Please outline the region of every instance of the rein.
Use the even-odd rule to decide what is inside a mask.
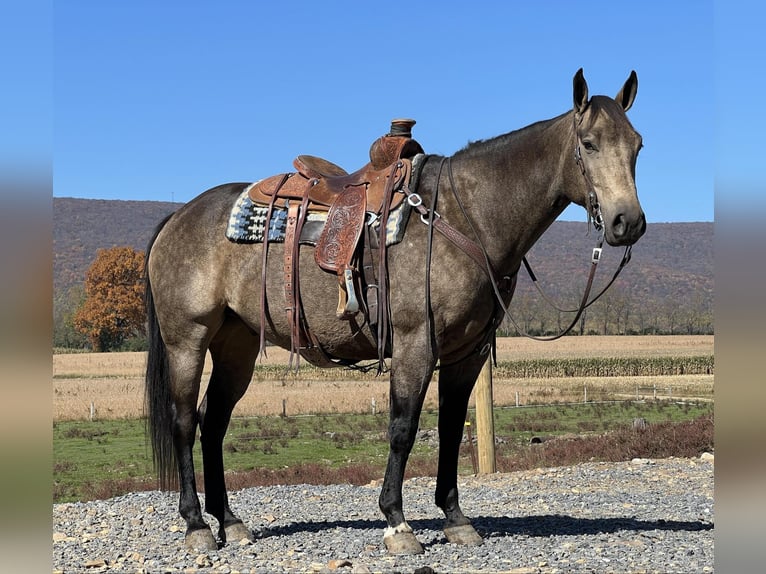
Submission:
[[[427,267],[430,268],[431,241],[433,229],[437,230],[476,262],[485,272],[489,278],[494,292],[496,305],[503,313],[497,313],[492,322],[497,328],[502,317],[506,315],[519,334],[532,339],[542,341],[552,341],[563,337],[573,329],[586,309],[602,296],[611,286],[630,260],[632,247],[627,245],[622,259],[612,277],[599,293],[589,300],[597,266],[600,261],[604,239],[604,222],[597,196],[592,182],[588,174],[580,152],[581,142],[575,118],[574,129],[577,142],[574,156],[587,185],[587,201],[588,225],[592,223],[599,235],[591,256],[591,264],[585,289],[579,305],[576,309],[562,309],[550,300],[538,285],[536,277],[526,257],[522,257],[522,262],[534,285],[546,301],[559,312],[577,313],[570,324],[558,334],[545,337],[531,335],[519,326],[503,301],[501,290],[512,293],[515,287],[517,272],[511,277],[499,277],[492,266],[484,246],[457,192],[453,176],[451,158],[443,158],[439,166],[439,176],[437,180],[437,191],[432,199],[431,210],[425,207],[419,194],[412,192],[407,186],[402,190],[406,193],[408,204],[420,214],[421,221],[429,227]],[[439,181],[445,161],[451,191],[476,240],[471,239],[444,221],[435,209]],[[490,347],[489,340],[494,334],[494,329],[479,348],[480,354],[486,354]],[[426,300],[429,301],[430,282],[428,280],[430,273],[427,268]],[[431,312],[427,304],[427,313]]]
[[[491,266],[482,243],[481,247],[486,263],[486,267],[496,299],[496,304],[509,319],[519,334],[532,339],[542,341],[551,341],[561,338],[571,331],[577,323],[585,309],[589,306],[604,293],[617,277],[630,258],[630,245],[626,249],[626,253],[621,264],[608,284],[596,297],[589,301],[590,293],[598,264],[600,262],[604,238],[603,233],[603,225],[596,226],[596,222],[602,221],[600,210],[596,201],[590,205],[595,205],[598,211],[593,220],[599,234],[597,245],[593,250],[591,258],[591,265],[585,290],[575,316],[569,325],[556,335],[545,337],[531,335],[519,326],[504,303],[501,296],[494,273],[490,273]],[[452,174],[451,161],[448,160],[448,173],[451,190],[464,216],[468,222],[474,235],[480,241],[479,236],[464,207],[457,193]],[[529,273],[534,276],[525,255],[522,260]],[[595,195],[592,189],[592,184],[589,183],[590,191]],[[580,163],[582,169],[584,170],[584,165]]]
[[[611,286],[617,278],[622,269],[630,262],[632,246],[627,246],[616,271],[608,283],[604,286],[600,292],[587,302],[584,308],[586,309],[602,296]],[[558,311],[568,313],[578,312],[578,308],[571,309],[565,309],[560,307],[548,297],[538,284],[537,279],[526,257],[521,260],[529,276],[535,287],[544,300],[552,307]],[[594,248],[592,258],[600,259],[600,252],[603,239],[602,237],[597,247]]]

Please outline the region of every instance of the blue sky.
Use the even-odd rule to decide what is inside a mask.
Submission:
[[[321,155],[353,170],[366,160],[369,142],[386,131],[391,117],[415,117],[415,136],[429,153],[451,154],[471,140],[494,136],[561,113],[572,105],[571,79],[582,65],[592,93],[615,94],[633,68],[639,75],[639,93],[629,118],[645,138],[637,172],[638,192],[650,221],[713,221],[715,159],[714,3],[702,1],[650,2],[635,4],[595,1],[576,6],[566,1],[528,2],[420,2],[400,3],[324,2],[105,2],[98,0],[75,0],[52,3],[53,105],[35,121],[50,123],[54,196],[187,201],[208,188],[229,181],[249,181],[291,169],[291,159],[300,152]],[[585,219],[579,208],[570,208],[563,219]],[[25,99],[39,97],[24,92],[14,97]]]
[[[572,75],[583,66],[592,93],[615,95],[633,68],[639,75],[638,97],[629,117],[644,139],[636,180],[649,221],[713,221],[713,123],[699,119],[713,115],[713,2],[650,2],[632,5],[598,1],[582,6],[566,1],[530,2],[420,2],[400,3],[334,2],[112,2],[76,0],[54,3],[53,194],[62,197],[187,201],[211,186],[230,181],[250,181],[291,169],[291,158],[300,153],[318,154],[352,170],[365,163],[370,142],[387,131],[390,118],[411,117],[418,121],[414,134],[429,153],[452,154],[471,140],[490,137],[566,111],[572,106]],[[573,206],[562,218],[584,220],[584,211]]]

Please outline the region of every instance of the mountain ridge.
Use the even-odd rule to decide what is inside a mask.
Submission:
[[[653,314],[671,312],[672,306],[694,304],[712,315],[714,283],[713,246],[714,222],[648,223],[646,235],[632,248],[631,261],[625,268],[611,290],[629,298],[638,313],[651,306]],[[130,246],[137,250],[144,250],[155,228],[163,218],[183,205],[179,203],[151,201],[84,199],[53,197],[53,268],[54,298],[62,296],[74,286],[81,285],[98,249],[120,246]],[[577,303],[587,278],[592,250],[596,243],[596,233],[584,222],[556,221],[543,235],[527,255],[541,288],[554,299],[569,307]],[[605,246],[593,292],[598,292],[617,268],[624,250]],[[533,286],[522,269],[514,301],[535,296]]]

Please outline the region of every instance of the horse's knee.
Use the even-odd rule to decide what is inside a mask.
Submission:
[[[417,426],[409,421],[399,421],[391,425],[389,432],[389,441],[391,450],[398,453],[403,452],[409,452],[414,444]]]

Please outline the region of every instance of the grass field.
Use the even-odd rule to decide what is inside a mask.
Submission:
[[[498,341],[498,365],[493,376],[498,471],[508,471],[539,466],[566,465],[585,460],[622,460],[636,456],[694,456],[713,447],[713,336],[671,337],[569,337],[547,344],[514,337]],[[286,373],[287,352],[270,348],[268,359],[258,365],[249,391],[238,406],[224,444],[228,484],[231,489],[265,484],[350,482],[360,484],[381,478],[387,454],[388,378],[339,369],[325,370],[303,367],[297,376]],[[53,358],[53,494],[56,502],[109,497],[136,490],[157,488],[151,465],[151,456],[144,437],[143,404],[144,353],[80,354],[55,354]],[[436,385],[431,385],[420,423],[421,431],[408,465],[408,475],[436,474]],[[460,473],[474,473],[475,454],[472,442],[466,441],[461,451]],[[638,433],[630,427],[635,418],[645,418],[650,424],[648,431]],[[545,442],[541,445],[530,445],[533,434]],[[197,441],[195,460],[201,458]]]
[[[626,401],[612,404],[599,403],[495,409],[498,470],[502,472],[527,468],[571,464],[585,460],[621,460],[637,457],[693,456],[712,449],[712,404],[708,402]],[[337,414],[310,416],[237,418],[233,420],[223,444],[229,489],[268,484],[347,482],[363,484],[382,478],[388,450],[387,429],[388,419],[384,414]],[[56,502],[106,498],[133,491],[156,488],[149,451],[145,441],[143,420],[68,421],[54,424],[53,497]],[[408,465],[408,476],[434,475],[436,471],[437,412],[427,411],[421,415],[419,434]],[[475,474],[476,450],[473,442],[464,441],[459,460],[461,474]],[[635,432],[631,422],[641,417],[649,423],[647,431]],[[198,440],[194,454],[196,462],[202,461]],[[531,445],[532,436],[545,444]]]
[[[503,338],[498,340],[498,367],[493,378],[494,403],[499,406],[557,402],[573,402],[589,400],[660,398],[700,398],[710,400],[713,396],[712,360],[714,340],[712,336],[675,336],[607,337],[589,336],[585,337],[565,337],[556,341],[543,343],[523,338]],[[388,406],[388,378],[337,369],[320,370],[303,366],[297,376],[286,373],[287,351],[270,347],[267,358],[259,363],[250,388],[235,410],[234,417],[276,415],[284,413],[290,415],[325,413],[363,413],[386,411]],[[80,353],[53,355],[53,421],[128,419],[141,417],[143,413],[143,387],[144,353]],[[615,364],[616,374],[609,376],[581,375],[606,364]],[[424,408],[433,409],[437,405],[436,385],[431,385]],[[576,374],[564,376],[549,375],[565,363],[571,365]],[[659,362],[661,374],[642,374],[642,369],[648,371]],[[209,374],[209,360],[204,374]]]

